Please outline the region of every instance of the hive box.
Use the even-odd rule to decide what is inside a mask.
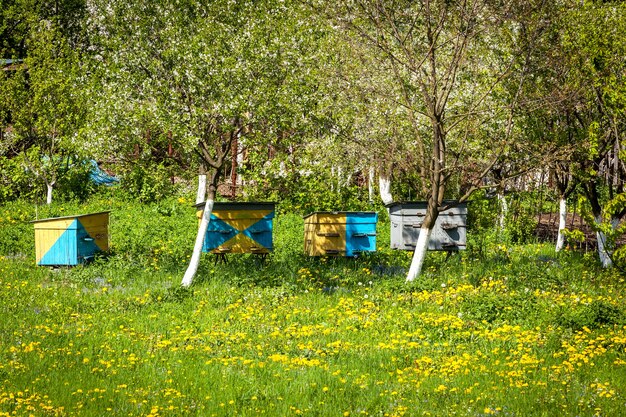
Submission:
[[[305,253],[310,256],[335,255],[351,257],[364,252],[376,252],[376,233],[377,213],[373,212],[315,212],[305,216],[305,240],[304,245]]]
[[[386,206],[389,210],[391,233],[391,249],[414,250],[427,209],[427,202],[405,202],[403,203],[393,203]],[[466,203],[456,203],[447,201],[444,205],[457,204],[440,213],[431,234],[428,249],[439,251],[457,251],[466,249],[466,237],[467,207]]]
[[[73,266],[91,260],[97,252],[109,250],[109,236],[108,232],[109,218],[109,211],[96,213],[44,219],[33,221],[35,231],[36,265],[59,266]]]
[[[235,253],[243,253],[266,254],[273,251],[273,219],[275,215],[275,203],[271,202],[218,202],[214,204],[203,246],[203,252],[209,252],[218,254]],[[201,218],[205,203],[196,204],[198,220]]]

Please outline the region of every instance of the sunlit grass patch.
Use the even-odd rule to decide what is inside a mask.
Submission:
[[[623,407],[626,383],[626,328],[623,278],[615,271],[604,271],[575,253],[556,254],[546,245],[501,245],[507,256],[480,256],[471,251],[450,256],[429,252],[424,274],[413,283],[405,284],[403,272],[411,256],[381,248],[380,253],[357,259],[309,259],[301,256],[300,217],[288,215],[277,224],[277,251],[263,263],[251,256],[232,257],[226,265],[205,254],[195,286],[181,289],[179,282],[185,266],[166,253],[182,237],[171,236],[154,252],[151,240],[143,236],[135,247],[130,240],[118,240],[116,246],[130,249],[128,253],[116,252],[89,265],[55,270],[35,267],[31,259],[3,256],[0,265],[0,415],[119,416],[342,415],[424,415],[499,416],[536,415],[619,415]],[[145,253],[155,257],[158,268],[143,259]],[[118,220],[131,213],[122,210]]]

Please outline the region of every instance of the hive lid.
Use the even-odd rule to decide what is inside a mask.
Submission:
[[[61,220],[68,219],[72,219],[102,214],[107,214],[111,212],[109,209],[108,211],[104,211],[100,212],[83,214],[58,217],[54,217],[30,221],[29,223],[39,223],[44,222]]]
[[[266,209],[274,208],[276,204],[275,202],[215,202],[213,208],[218,209],[243,210],[248,209],[252,207],[258,207]],[[204,209],[206,202],[204,202],[193,205],[198,209]]]
[[[302,217],[305,219],[314,215],[323,214],[337,215],[342,214],[377,214],[377,212],[371,211],[317,211],[308,214]]]
[[[429,201],[425,200],[420,201],[396,201],[383,205],[386,207],[402,206],[404,205],[408,206],[417,205],[427,205]],[[449,207],[463,206],[467,205],[467,201],[461,202],[457,200],[443,200],[442,206],[451,206]]]

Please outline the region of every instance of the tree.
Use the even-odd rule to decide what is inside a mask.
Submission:
[[[463,194],[458,196],[460,202],[481,186],[481,181],[512,144],[512,117],[518,93],[513,94],[514,99],[507,104],[494,102],[492,98],[496,87],[509,75],[515,64],[523,61],[523,51],[515,46],[516,34],[523,19],[534,17],[536,10],[543,7],[543,3],[524,5],[508,2],[496,5],[489,1],[446,1],[432,0],[383,2],[372,0],[354,0],[343,3],[328,13],[355,41],[367,46],[370,53],[378,57],[379,69],[387,73],[393,82],[377,89],[381,96],[400,105],[411,129],[416,155],[416,169],[422,172],[422,196],[428,198],[428,209],[421,228],[407,280],[411,281],[420,273],[431,232],[440,211],[445,209],[444,198],[451,192],[450,187],[462,177],[466,183]],[[519,77],[519,86],[523,84],[527,73],[522,71]],[[493,130],[485,129],[491,122]]]
[[[22,156],[28,169],[39,179],[45,183],[47,189],[46,204],[52,203],[52,192],[59,178],[69,172],[70,162],[77,151],[76,137],[82,124],[84,112],[83,99],[79,86],[79,54],[69,46],[65,38],[55,26],[48,22],[42,22],[37,28],[33,28],[27,43],[28,52],[22,64],[9,74],[3,75],[3,89],[7,95],[3,104],[6,108],[15,142],[20,144]]]
[[[28,52],[29,39],[41,22],[46,22],[54,26],[67,41],[70,46],[75,47],[81,42],[82,25],[85,9],[85,0],[57,0],[53,1],[39,0],[0,0],[0,58],[25,58]]]
[[[623,59],[626,54],[626,45],[623,34],[626,29],[626,3],[587,2],[569,12],[563,38],[563,47],[570,60],[569,70],[575,74],[573,83],[578,93],[578,99],[570,108],[571,120],[582,140],[579,148],[573,158],[576,178],[590,208],[590,215],[587,221],[596,231],[600,263],[606,267],[611,266],[614,247],[609,236],[617,234],[620,222],[626,214],[625,194],[626,168],[623,161],[626,107],[626,65]]]
[[[90,32],[97,38],[98,50],[94,57],[102,66],[107,92],[112,94],[106,98],[112,113],[129,109],[128,121],[131,131],[141,115],[149,115],[162,131],[170,131],[177,146],[197,156],[200,165],[206,168],[208,179],[208,192],[190,263],[182,282],[185,287],[191,284],[198,267],[202,245],[216,196],[218,182],[229,159],[233,141],[245,137],[251,142],[275,135],[306,118],[307,108],[316,103],[311,94],[311,71],[307,66],[316,58],[310,53],[318,32],[301,14],[297,3],[265,1],[245,3],[222,0],[211,2],[189,0],[181,2],[123,1],[95,3],[92,9]]]

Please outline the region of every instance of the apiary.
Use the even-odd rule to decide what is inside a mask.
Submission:
[[[108,231],[109,221],[109,211],[96,213],[52,218],[33,221],[35,233],[35,239],[36,261],[37,265],[56,266],[74,266],[92,259],[97,252],[109,250],[109,235]]]
[[[428,250],[443,251],[456,251],[466,249],[467,203],[448,202],[444,205],[451,205],[451,207],[439,213],[429,240]],[[427,209],[428,202],[421,202],[413,202],[393,203],[386,206],[389,210],[391,233],[391,249],[414,250]]]
[[[306,255],[313,256],[333,255],[351,257],[356,256],[364,252],[376,252],[376,227],[378,216],[376,212],[314,212],[304,218],[305,226],[304,247]]]
[[[204,241],[203,252],[209,252],[217,254],[241,253],[266,254],[273,251],[273,221],[275,214],[275,203],[271,202],[215,202],[213,208]],[[201,218],[205,203],[194,206],[198,209],[196,217]]]

